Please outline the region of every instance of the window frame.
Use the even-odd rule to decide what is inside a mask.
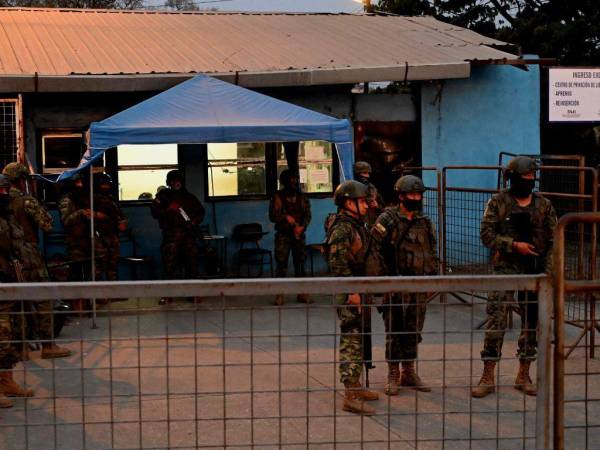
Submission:
[[[121,171],[152,170],[162,170],[166,169],[175,170],[180,170],[180,162],[182,158],[182,150],[180,144],[172,144],[177,146],[177,164],[140,164],[120,166],[118,163],[118,147],[114,147],[105,152],[106,158],[106,172],[110,174],[113,178],[112,194],[119,203],[125,206],[146,205],[150,204],[155,198],[141,200],[137,199],[123,200],[119,198],[119,191],[120,175]],[[128,167],[125,169],[122,167]]]
[[[209,171],[207,146],[205,146],[202,155],[202,163],[204,170],[204,202],[221,202],[269,200],[277,190],[277,146],[284,142],[265,142],[265,162],[266,190],[266,194],[242,195],[214,196],[209,196]],[[332,192],[310,193],[304,193],[309,198],[319,199],[322,198],[331,198],[340,181],[339,170],[339,160],[335,144],[331,143],[333,147],[332,150]]]

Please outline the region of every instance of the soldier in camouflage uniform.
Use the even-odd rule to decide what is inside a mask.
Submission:
[[[422,201],[425,188],[421,179],[410,174],[399,178],[394,187],[399,196],[399,205],[388,208],[379,216],[372,229],[373,251],[382,254],[385,265],[378,272],[382,274],[408,276],[429,276],[438,274],[437,241],[434,226],[429,218],[422,213]],[[422,382],[415,369],[418,343],[422,341],[421,334],[424,324],[428,295],[424,293],[396,293],[386,296],[387,304],[383,304],[383,316],[386,332],[386,358],[388,362],[388,378],[385,388],[386,395],[398,395],[400,385],[428,393],[431,389]],[[402,372],[400,377],[400,361],[402,365]]]
[[[21,388],[13,379],[13,368],[20,360],[20,353],[12,341],[19,340],[19,331],[15,330],[13,314],[18,310],[17,302],[3,300],[0,304],[0,408],[8,408],[14,405],[7,397],[29,397],[33,395],[33,391]],[[14,249],[18,248],[24,244],[23,240],[24,234],[23,230],[16,221],[9,208],[10,199],[9,195],[10,183],[4,175],[0,175],[0,282],[16,282],[15,273],[12,263],[15,259]]]
[[[275,242],[276,277],[286,277],[289,256],[291,252],[296,277],[305,277],[306,246],[305,233],[311,219],[310,201],[299,189],[299,176],[288,169],[281,172],[280,177],[281,189],[275,193],[270,202],[269,211],[270,221],[274,223],[276,231]],[[297,301],[306,303],[310,301],[306,294],[298,294]],[[275,303],[279,305],[283,305],[283,295],[277,295]]]
[[[510,183],[509,189],[494,195],[488,202],[481,224],[480,236],[482,241],[493,253],[494,274],[533,274],[550,272],[553,241],[553,233],[557,223],[556,213],[549,200],[533,190],[537,165],[533,159],[525,157],[517,157],[510,161],[505,173]],[[487,310],[488,319],[484,347],[481,353],[484,364],[483,374],[479,383],[472,391],[473,397],[484,397],[495,391],[494,369],[500,358],[509,309],[514,305],[514,291],[492,292],[488,297]],[[514,387],[528,395],[537,395],[537,388],[529,376],[530,363],[535,359],[537,348],[536,329],[538,320],[537,297],[534,293],[519,292],[517,297],[522,326],[518,344],[519,369]]]
[[[44,259],[39,249],[39,230],[47,232],[52,229],[52,217],[43,205],[36,199],[27,193],[27,179],[30,171],[21,163],[10,163],[4,168],[3,173],[11,183],[10,196],[10,208],[12,213],[24,232],[24,244],[18,248],[18,259],[22,265],[23,282],[41,282],[48,281],[49,277]],[[72,351],[60,347],[53,342],[53,301],[41,301],[36,303],[36,313],[34,319],[36,330],[40,338],[45,341],[42,345],[42,358],[46,359],[70,356]]]
[[[100,254],[103,254],[103,259],[99,260],[99,272],[103,274],[107,280],[112,281],[117,280],[117,273],[120,251],[119,232],[125,231],[127,227],[127,221],[118,203],[115,199],[112,193],[112,178],[107,174],[103,173],[94,176],[95,188],[94,206],[97,213],[98,219],[96,222],[96,228],[98,236],[97,243],[97,247],[101,248]]]
[[[154,218],[158,220],[163,236],[161,251],[163,265],[166,278],[177,279],[179,269],[183,268],[185,278],[198,278],[199,251],[196,227],[202,223],[205,211],[198,198],[186,189],[184,175],[178,170],[172,170],[167,175],[166,180],[168,187],[159,191],[151,205],[151,211]],[[170,303],[173,299],[165,297],[159,303],[164,304]]]
[[[338,212],[327,231],[328,263],[333,276],[345,277],[365,275],[365,266],[369,239],[365,219],[368,207],[367,200],[367,187],[356,181],[346,181],[338,186],[334,194],[334,200],[338,208]],[[337,311],[340,322],[339,369],[341,381],[345,387],[343,410],[360,414],[374,414],[374,409],[363,403],[378,399],[377,393],[364,389],[361,384],[362,367],[364,362],[363,341],[365,322],[363,307],[364,300],[360,294],[338,294],[334,299],[339,306]]]
[[[371,183],[370,178],[372,171],[371,165],[364,161],[357,161],[353,167],[354,178],[365,185],[368,189],[367,203],[369,207],[367,215],[369,225],[373,225],[375,221],[384,209],[385,205],[383,198],[375,186]]]
[[[73,262],[70,266],[70,278],[74,281],[81,281],[91,279],[90,266],[91,250],[90,235],[91,220],[92,216],[89,199],[88,180],[83,174],[76,174],[70,181],[69,189],[59,200],[58,207],[65,234],[65,241],[69,260]],[[96,258],[101,259],[103,255],[103,247],[95,243]],[[96,222],[103,216],[95,210],[94,215]],[[100,275],[97,267],[95,275]]]

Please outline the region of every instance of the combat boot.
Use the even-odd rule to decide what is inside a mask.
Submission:
[[[49,359],[67,357],[72,355],[72,352],[68,349],[59,346],[52,342],[51,343],[47,342],[42,344],[42,348],[41,357],[43,359]]]
[[[301,303],[311,304],[315,302],[306,294],[298,294],[297,297],[297,301]]]
[[[274,304],[278,306],[280,306],[284,304],[284,296],[280,294],[277,294],[275,300]]]
[[[537,394],[537,386],[532,381],[529,375],[530,361],[520,360],[519,363],[519,370],[515,382],[514,387],[518,390],[522,391],[525,395],[536,396]]]
[[[403,361],[402,364],[402,372],[400,381],[400,385],[405,387],[409,387],[422,392],[431,392],[431,388],[423,383],[423,382],[418,375],[415,370],[415,361]]]
[[[361,400],[366,401],[374,401],[379,399],[379,397],[378,393],[367,389],[363,388],[360,382],[356,382],[352,387],[356,393],[356,394]]]
[[[400,379],[400,371],[398,362],[388,363],[388,378],[384,389],[384,393],[389,396],[393,396],[398,395],[399,391]]]
[[[0,408],[9,408],[13,407],[13,402],[8,398],[2,394],[0,394]]]
[[[496,364],[496,361],[484,361],[484,367],[482,376],[478,384],[478,386],[472,389],[472,397],[477,398],[482,398],[494,392],[495,392],[495,376],[494,372]]]
[[[359,392],[363,391],[362,387],[359,382],[355,384],[347,383],[345,385],[345,393],[343,403],[343,410],[357,414],[371,415],[375,413],[374,409],[364,403],[366,400],[362,398]],[[369,391],[364,391],[366,392],[377,395],[376,393],[372,393]]]
[[[13,370],[2,370],[0,373],[0,394],[1,394],[7,397],[32,397],[34,394],[31,389],[23,389],[14,381],[13,374]]]

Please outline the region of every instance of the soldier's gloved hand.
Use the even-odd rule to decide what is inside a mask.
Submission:
[[[82,210],[83,215],[88,219],[92,218],[91,217],[91,210],[89,209],[86,209]]]
[[[108,216],[104,213],[100,211],[96,211],[94,215],[95,219],[102,221],[107,219]]]
[[[286,215],[285,218],[288,223],[288,224],[293,225],[297,224],[296,223],[295,219],[292,216]]]
[[[518,242],[514,241],[512,245],[514,251],[519,254],[525,256],[539,256],[539,253],[537,253],[535,248],[532,244],[525,242]]]
[[[176,202],[169,203],[168,210],[173,211],[178,211],[180,207],[180,204]]]
[[[347,302],[345,302],[349,305],[358,306],[358,312],[361,313],[362,311],[362,305],[361,307],[362,300],[360,294],[350,294],[349,296],[348,294]]]
[[[126,231],[127,227],[127,222],[125,221],[121,221],[123,222],[119,222],[118,226],[118,230],[121,232],[122,232]]]

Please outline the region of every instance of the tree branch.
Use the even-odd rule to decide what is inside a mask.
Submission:
[[[496,8],[503,18],[507,20],[507,21],[511,26],[515,26],[515,20],[509,13],[507,9],[503,6],[502,6],[498,0],[490,0],[490,1]]]

